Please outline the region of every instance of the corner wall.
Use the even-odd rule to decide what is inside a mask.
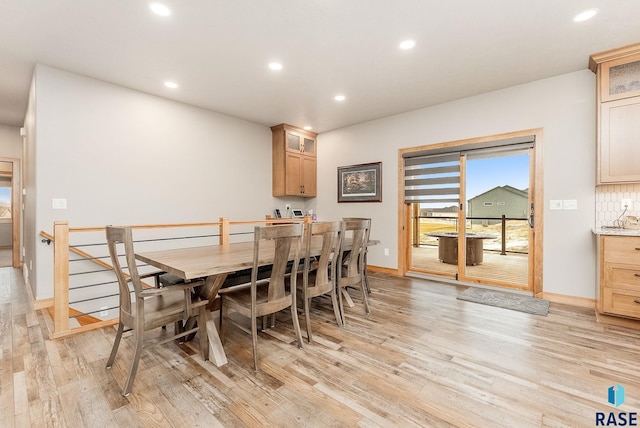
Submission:
[[[41,230],[52,232],[54,220],[67,220],[71,226],[98,226],[108,224],[174,223],[215,221],[222,216],[238,219],[258,219],[271,212],[277,203],[271,195],[271,130],[264,126],[139,92],[50,67],[38,65],[35,74],[35,113],[27,167],[32,171],[35,205],[29,208],[35,213],[28,226],[33,232],[25,263],[33,261],[37,280],[34,292],[36,299],[50,298],[53,293],[53,248],[41,243],[38,235]],[[52,198],[67,199],[67,210],[52,210]]]

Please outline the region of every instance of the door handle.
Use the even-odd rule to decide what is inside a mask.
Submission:
[[[534,205],[532,202],[530,208],[530,213],[528,221],[530,228],[534,229],[535,222]]]

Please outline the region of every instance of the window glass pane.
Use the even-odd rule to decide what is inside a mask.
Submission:
[[[11,187],[0,187],[0,218],[11,218]]]

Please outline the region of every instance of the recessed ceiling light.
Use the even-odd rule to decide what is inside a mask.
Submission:
[[[411,49],[411,48],[415,47],[416,43],[416,41],[412,39],[402,41],[399,45],[399,48],[405,50]]]
[[[303,129],[306,130],[310,130],[313,128],[310,126],[304,126]]]
[[[159,3],[155,3],[155,2],[149,4],[149,9],[150,7],[151,11],[158,15],[163,16],[167,16],[171,15],[171,11],[166,5]]]
[[[269,69],[277,71],[282,69],[283,67],[284,66],[280,63],[276,62],[272,62],[268,64]]]
[[[600,10],[596,8],[592,8],[584,11],[575,16],[573,19],[574,22],[583,22],[588,20],[594,17],[599,11]]]
[[[343,95],[336,95],[334,98],[334,100],[338,101],[342,101],[346,100],[346,97]]]
[[[170,81],[165,81],[164,84],[165,87],[169,88],[174,89],[178,88],[178,84],[174,82]]]

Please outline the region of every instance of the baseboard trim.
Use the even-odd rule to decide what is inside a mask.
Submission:
[[[399,276],[398,270],[396,269],[378,266],[371,265],[367,264],[367,270],[371,272],[388,274],[390,275]]]
[[[40,310],[49,308],[54,306],[54,298],[49,298],[47,299],[43,299],[34,301],[34,309],[36,310]]]
[[[600,313],[596,310],[596,319],[598,323],[617,326],[631,328],[636,330],[640,330],[640,320],[636,320],[622,317],[612,316]]]
[[[536,297],[548,300],[551,302],[593,309],[595,309],[595,299],[592,299],[574,296],[546,292],[536,293]]]

